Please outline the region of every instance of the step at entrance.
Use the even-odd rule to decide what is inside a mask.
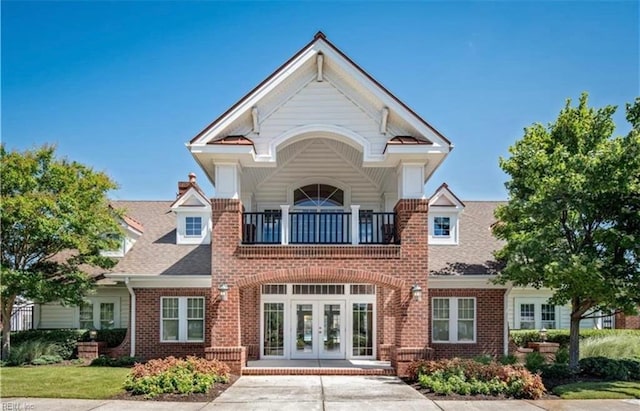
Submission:
[[[260,360],[256,361],[249,361],[247,367],[242,368],[242,375],[353,375],[364,375],[391,376],[396,375],[395,369],[391,367],[389,362],[384,361],[364,360]]]

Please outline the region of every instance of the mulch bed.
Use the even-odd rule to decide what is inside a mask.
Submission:
[[[122,400],[158,401],[190,402],[211,402],[224,392],[228,388],[235,383],[239,376],[235,375],[230,375],[229,382],[227,383],[215,383],[213,387],[206,393],[178,394],[162,394],[150,399],[144,398],[144,395],[134,395],[127,391],[117,395],[111,399]]]

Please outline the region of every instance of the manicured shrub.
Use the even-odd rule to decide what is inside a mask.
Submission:
[[[141,360],[137,357],[124,356],[116,358],[112,358],[107,356],[102,355],[93,360],[90,365],[92,366],[111,367],[132,367],[137,363],[141,363]]]
[[[555,363],[558,364],[568,364],[570,357],[568,348],[564,347],[562,347],[557,351],[555,359]]]
[[[34,341],[34,340],[53,343],[59,347],[57,354],[61,356],[65,360],[71,359],[77,352],[77,344],[78,340],[85,331],[83,330],[60,329],[52,330],[39,330],[29,330],[16,332],[11,334],[11,346],[19,345],[27,341]]]
[[[53,355],[60,356],[60,346],[52,342],[40,340],[30,340],[11,345],[7,362],[10,365],[16,366],[31,363],[39,357]]]
[[[515,355],[509,354],[510,355],[503,356],[501,357],[499,362],[503,365],[516,365],[514,364],[518,363],[518,359]]]
[[[31,362],[32,365],[45,365],[59,363],[63,361],[62,357],[58,355],[44,355],[42,356],[37,358],[32,361]]]
[[[546,378],[552,379],[566,379],[572,377],[575,373],[568,365],[567,363],[556,363],[552,364],[543,364],[539,370],[544,381]]]
[[[614,359],[603,357],[588,357],[580,360],[579,364],[582,374],[593,376],[607,380],[640,380],[640,360],[634,359]]]
[[[410,371],[416,373],[418,382],[424,387],[437,394],[448,395],[455,393],[463,395],[474,395],[478,394],[491,395],[504,395],[509,397],[533,399],[539,398],[546,392],[539,375],[533,374],[522,367],[509,365],[504,366],[494,362],[483,364],[473,360],[453,359],[451,360],[427,361],[418,361],[410,366]]]
[[[546,360],[544,356],[538,352],[530,352],[525,357],[525,367],[530,371],[535,373],[540,371],[542,367],[546,362]]]
[[[629,370],[629,380],[640,381],[640,357],[635,359],[627,358],[617,360],[625,367]]]
[[[580,340],[596,337],[602,337],[614,335],[625,335],[634,336],[636,339],[640,337],[640,330],[634,329],[606,329],[602,330],[594,329],[580,329]],[[510,330],[510,337],[515,344],[520,347],[527,347],[528,342],[536,342],[540,341],[539,330]],[[560,344],[560,347],[569,347],[569,329],[551,329],[547,331],[547,341]]]
[[[97,334],[96,341],[105,342],[107,343],[107,347],[113,348],[119,346],[123,341],[126,335],[127,329],[125,328],[118,328],[112,329],[97,330]],[[86,342],[90,340],[90,331],[86,330],[80,337],[80,341]]]
[[[485,354],[481,355],[480,355],[473,357],[473,360],[479,363],[484,364],[489,364],[493,362],[495,360],[494,359],[491,355]]]
[[[631,358],[635,356],[640,356],[640,336],[627,334],[612,335],[586,338],[581,341],[580,348],[580,358],[595,357],[620,358]]]
[[[180,359],[173,357],[162,359],[151,360],[144,364],[136,364],[125,379],[124,388],[133,393],[151,398],[163,393],[187,394],[192,393],[206,393],[215,382],[227,382],[229,377],[229,366],[216,360],[208,360],[191,356],[185,359]]]

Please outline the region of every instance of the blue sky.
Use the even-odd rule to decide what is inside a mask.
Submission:
[[[498,167],[498,160],[532,122],[553,122],[568,97],[575,101],[583,90],[589,92],[592,106],[618,105],[616,134],[625,134],[629,129],[624,119],[624,104],[639,95],[639,1],[505,2],[232,2],[66,2],[2,1],[2,140],[9,149],[28,149],[47,143],[57,144],[59,154],[107,172],[121,187],[110,195],[116,199],[173,199],[177,182],[195,170],[209,195],[212,191],[184,144],[302,47],[320,30],[339,48],[452,141],[456,147],[427,185],[428,195],[445,180],[463,200],[506,199],[504,184],[507,178]]]

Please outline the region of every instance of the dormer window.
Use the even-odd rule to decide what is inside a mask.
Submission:
[[[430,245],[457,245],[459,238],[459,218],[464,209],[464,204],[453,193],[446,184],[442,184],[436,191],[429,201],[429,219],[428,224],[429,228],[428,239]]]
[[[176,219],[176,244],[194,245],[203,244],[209,244],[211,240],[211,206],[210,202],[197,184],[195,174],[191,173],[189,176],[189,181],[178,183],[178,196],[171,206],[171,210],[175,213]]]
[[[186,217],[185,226],[185,235],[188,237],[202,237],[202,217]]]
[[[436,237],[449,237],[451,230],[451,217],[435,216],[434,219],[434,231],[433,235]]]

